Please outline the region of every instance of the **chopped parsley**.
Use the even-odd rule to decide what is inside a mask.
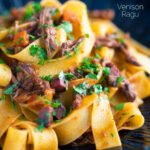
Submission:
[[[15,33],[12,29],[8,29],[8,30],[13,36]]]
[[[61,24],[55,28],[58,29],[63,28],[66,32],[67,33],[73,32],[72,31],[72,24],[71,23],[67,21],[63,21],[62,24]]]
[[[97,45],[97,49],[100,49],[104,46],[99,45],[98,47]]]
[[[0,64],[5,64],[5,63],[0,57]]]
[[[100,84],[95,84],[97,85],[93,85],[94,93],[99,94],[102,92],[102,85]]]
[[[17,72],[20,72],[21,70],[17,65],[16,68],[15,68]]]
[[[119,77],[117,77],[117,82],[116,83],[118,87],[119,85],[119,84],[126,78],[121,76]]]
[[[44,122],[41,122],[39,126],[35,129],[35,132],[39,132],[37,131],[43,132],[44,126]]]
[[[71,33],[70,35],[68,32],[67,36],[69,39],[73,41],[74,39]]]
[[[17,82],[2,92],[5,93],[3,94],[9,95],[13,94],[14,87],[15,88],[18,84],[20,82]]]
[[[34,57],[36,54],[37,56],[40,60],[39,63],[40,65],[44,65],[45,60],[47,60],[47,54],[45,49],[44,48],[40,48],[40,46],[38,45],[33,45],[29,48],[30,54],[30,55]]]
[[[86,78],[96,79],[97,80],[98,79],[96,74],[90,73],[87,75],[86,74]]]
[[[79,48],[75,47],[74,50],[75,56],[77,56],[79,52]]]
[[[89,34],[87,32],[85,35],[86,38],[89,38]]]
[[[42,79],[50,82],[52,79],[52,75],[47,75],[49,76],[43,76],[41,77]]]
[[[73,86],[74,93],[84,94],[82,95],[86,96],[87,90],[86,91],[87,87],[88,86],[85,86],[89,84],[85,82],[81,84],[80,84],[77,86]]]
[[[113,137],[114,137],[114,134],[113,133],[109,134]]]
[[[128,115],[130,113],[122,113],[122,115]]]
[[[64,53],[65,57],[66,55],[69,60],[72,56],[68,51],[67,51]]]
[[[107,77],[110,73],[110,68],[108,67],[103,67],[102,70],[103,72]]]
[[[117,38],[121,43],[123,46],[125,44],[125,40],[121,38]]]
[[[5,94],[4,96],[3,94],[0,99],[0,101],[7,99],[6,98]]]
[[[124,107],[125,103],[122,103],[118,104],[114,107],[116,111],[117,110],[122,111]]]
[[[116,100],[112,97],[110,97],[109,100],[113,102]]]
[[[5,47],[5,44],[1,43],[0,42],[0,47]]]
[[[95,56],[97,59],[101,59],[101,56],[96,52],[95,51]]]
[[[36,39],[36,36],[29,34],[30,39],[32,40]]]
[[[51,15],[53,16],[60,11],[59,10],[58,8],[57,8],[53,11],[54,10],[50,10]]]
[[[55,120],[56,123],[58,123],[62,121],[63,120]]]
[[[58,108],[61,104],[59,100],[55,100],[55,102],[51,103],[51,107],[56,108]]]
[[[108,87],[105,87],[104,90],[104,92],[108,94],[110,92]]]

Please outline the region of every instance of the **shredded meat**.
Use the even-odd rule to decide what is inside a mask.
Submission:
[[[114,18],[115,14],[115,13],[112,9],[109,9],[105,10],[98,10],[90,11],[90,13],[89,14],[91,18],[97,18],[111,20]]]
[[[77,109],[81,106],[82,98],[85,97],[81,94],[75,94],[73,100],[73,109]]]
[[[14,101],[19,102],[23,102],[28,101],[31,97],[31,96],[35,94],[39,95],[43,95],[45,90],[50,88],[49,82],[47,81],[42,80],[37,74],[37,73],[33,68],[31,64],[27,63],[23,63],[19,62],[20,63],[14,63],[11,68],[13,73],[12,82],[14,83],[18,82],[18,84],[16,88],[15,89],[15,93],[13,97]],[[16,67],[17,67],[21,70],[18,72],[16,72]]]
[[[85,37],[86,36],[82,36],[80,37],[75,41],[73,41],[69,40],[63,43],[62,42],[60,53],[61,56],[64,56],[66,52],[70,52],[73,51],[74,48],[78,46],[78,44],[80,44],[83,40]]]
[[[46,34],[46,37],[44,38],[46,50],[47,50],[47,56],[50,57],[51,57],[52,53],[52,51],[58,50],[57,49],[58,47],[55,41],[56,33],[56,32],[55,28],[51,26],[53,23],[51,12],[51,11],[55,11],[56,7],[48,7],[50,8],[45,7],[45,9],[44,7],[40,13],[38,23],[39,28],[40,26],[40,32],[38,34],[41,36],[45,36]]]
[[[139,62],[138,62],[134,56],[132,54],[129,49],[129,45],[128,47],[127,43],[122,44],[120,40],[118,40],[115,36],[109,35],[110,36],[102,37],[97,37],[96,40],[94,47],[97,48],[99,46],[105,46],[110,48],[114,48],[116,50],[120,50],[125,56],[127,61],[132,64],[138,66],[140,66]]]
[[[106,60],[103,64],[103,66],[109,67],[110,69],[110,75],[108,75],[108,84],[111,86],[116,87],[117,85],[117,78],[121,76],[123,76],[115,64],[114,64],[108,60]],[[134,90],[133,89],[133,85],[129,83],[128,79],[125,78],[121,83],[120,82],[119,88],[126,96],[129,102],[130,101],[134,101],[136,97],[136,94]]]

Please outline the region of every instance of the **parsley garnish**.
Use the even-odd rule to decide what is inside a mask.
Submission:
[[[8,29],[8,30],[13,36],[15,33],[12,29]]]
[[[113,133],[109,134],[113,137],[114,137],[114,134]]]
[[[0,57],[0,64],[5,64],[5,63]]]
[[[100,49],[104,46],[99,45],[98,47],[97,45],[97,49]]]
[[[22,70],[17,66],[16,67],[16,71],[19,72]]]
[[[103,72],[107,77],[110,73],[110,68],[108,67],[103,67],[102,70]]]
[[[33,35],[29,34],[30,39],[34,40],[35,39],[37,38]]]
[[[43,76],[41,77],[42,79],[50,82],[52,79],[52,75],[47,75],[49,76]]]
[[[85,82],[81,84],[80,84],[77,86],[73,86],[74,93],[84,94],[82,95],[86,96],[86,91],[87,93],[86,87],[87,83]]]
[[[117,77],[117,82],[116,83],[118,87],[119,85],[119,84],[126,78],[121,76],[119,77]]]
[[[35,129],[35,132],[39,132],[37,131],[43,132],[44,126],[44,122],[40,122],[42,123]]]
[[[69,39],[73,41],[74,39],[72,35],[68,33],[67,36]]]
[[[0,42],[0,47],[5,47],[5,44],[1,43]]]
[[[106,87],[104,88],[104,92],[108,94],[109,93],[109,89],[110,88]]]
[[[4,96],[3,94],[0,99],[0,101],[7,99],[6,98],[5,94]]]
[[[53,11],[54,10],[50,10],[51,15],[53,16],[60,11],[59,10],[58,8],[57,8]]]
[[[86,38],[89,38],[89,34],[87,32],[85,35]]]
[[[33,14],[38,13],[42,10],[42,7],[40,3],[36,2],[31,5],[27,7],[25,14],[23,18],[23,22],[24,21],[31,18]]]
[[[117,110],[122,111],[124,107],[125,103],[122,103],[118,104],[114,107],[116,111]]]
[[[93,85],[94,93],[99,94],[102,92],[102,85],[100,84],[95,84],[97,85]]]
[[[40,65],[44,65],[44,62],[47,58],[47,54],[44,48],[40,48],[39,45],[33,45],[29,48],[30,54],[30,55],[34,57],[36,54],[37,56],[40,60],[39,63]]]
[[[124,45],[125,43],[124,39],[120,38],[117,39],[122,43],[120,44]]]
[[[86,75],[86,78],[96,79],[97,81],[97,75],[92,73],[88,73],[90,74]]]
[[[101,59],[101,56],[96,52],[95,51],[95,55],[97,59]]]
[[[56,123],[58,123],[62,121],[63,120],[55,120]]]
[[[67,21],[63,21],[62,24],[61,24],[55,28],[58,29],[63,28],[66,32],[67,33],[73,32],[72,31],[72,24],[71,23]]]
[[[9,95],[13,94],[14,87],[15,88],[18,84],[20,82],[17,82],[2,92],[5,93],[3,94]]]

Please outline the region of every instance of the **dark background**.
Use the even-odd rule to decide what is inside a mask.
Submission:
[[[130,32],[132,37],[147,46],[150,47],[150,0],[81,0],[85,2],[90,10],[97,9],[102,9],[111,8],[115,10],[116,14],[115,19],[113,20],[115,24],[117,24],[120,28],[126,32]],[[121,11],[118,9],[117,4],[134,5],[135,5],[139,4],[144,6],[144,10],[133,11],[129,11],[132,12],[139,13],[139,17],[138,18],[130,19],[132,18],[122,17],[121,15]],[[0,0],[0,14],[5,13],[5,11],[10,9],[12,7],[19,7],[24,5],[30,0]],[[67,0],[60,0],[62,3],[66,1]],[[38,1],[40,0],[36,0],[34,1]]]

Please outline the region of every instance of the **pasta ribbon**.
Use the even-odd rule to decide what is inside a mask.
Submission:
[[[115,120],[118,131],[125,129],[129,130],[133,130],[138,128],[142,126],[143,126],[144,122],[144,118],[137,106],[136,104],[129,102],[127,103],[125,103],[123,110],[119,111],[116,111],[114,115],[114,120]]]
[[[115,123],[114,119],[113,121],[113,116],[111,111],[109,102],[106,95],[102,94],[101,94],[98,100],[94,102],[92,112],[91,125],[94,138],[95,143],[96,145],[96,149],[98,150],[115,147],[121,146],[121,142],[118,133]]]

